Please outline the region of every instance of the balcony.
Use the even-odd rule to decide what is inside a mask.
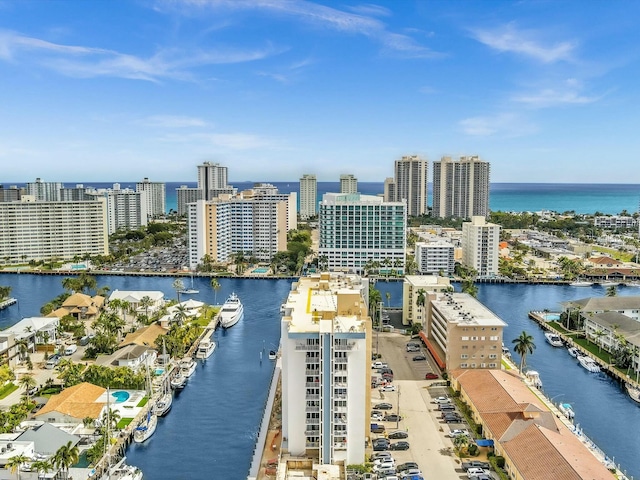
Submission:
[[[341,344],[337,345],[334,345],[333,349],[337,351],[349,351],[354,349],[355,344],[351,344],[343,345],[345,344]]]
[[[318,400],[320,399],[320,395],[316,394],[306,394],[305,396],[305,400]]]
[[[296,351],[315,351],[319,350],[319,344],[313,345],[302,344],[298,344],[294,347]]]

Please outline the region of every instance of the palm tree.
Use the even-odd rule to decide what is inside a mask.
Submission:
[[[30,458],[24,455],[17,455],[9,458],[7,463],[6,463],[5,467],[10,470],[11,474],[17,473],[17,480],[21,479],[20,478],[20,469],[21,465],[30,460]]]
[[[617,295],[617,289],[615,285],[610,285],[612,286],[607,287],[606,292],[606,296],[609,297],[613,297]]]
[[[211,287],[214,291],[214,303],[217,304],[217,293],[221,288],[221,286],[219,282],[216,278],[212,278],[210,283],[211,285]]]
[[[176,307],[176,311],[174,315],[174,319],[177,321],[179,325],[182,325],[186,320],[188,316],[187,313],[187,308],[183,305],[179,305]]]
[[[601,352],[602,341],[601,338],[607,334],[603,331],[604,330],[599,329],[592,332],[592,336],[596,338],[596,344],[597,342],[599,348],[599,352]]]
[[[467,435],[461,434],[463,435],[458,435],[454,437],[453,442],[454,446],[460,455],[463,453],[463,448],[469,444],[469,439]]]
[[[173,289],[176,291],[178,303],[182,303],[180,301],[180,292],[184,290],[185,288],[184,282],[180,279],[178,277],[172,284]]]
[[[147,316],[148,318],[148,311],[151,306],[153,306],[154,302],[150,297],[145,295],[140,299],[139,306],[144,309],[146,317]]]
[[[38,474],[38,479],[45,479],[47,473],[51,472],[54,468],[50,460],[39,460],[33,462],[31,466],[33,470],[35,470]]]
[[[19,384],[25,388],[26,396],[28,401],[30,398],[30,390],[38,384],[33,375],[31,374],[24,374],[19,381]]]
[[[514,351],[519,354],[521,358],[519,366],[519,371],[522,372],[522,369],[526,363],[526,358],[527,354],[533,354],[533,352],[536,347],[533,341],[533,337],[526,332],[527,331],[522,331],[519,337],[518,337],[511,342],[515,344]]]
[[[424,326],[425,322],[424,315],[423,316],[423,311],[426,301],[426,291],[422,288],[421,288],[417,291],[416,306],[420,308],[421,317],[421,322]]]
[[[389,308],[390,306],[391,293],[390,292],[386,292],[385,295],[387,302]]]
[[[73,445],[74,444],[70,441],[65,445],[61,446],[56,452],[53,457],[54,465],[62,470],[64,474],[64,478],[68,478],[68,472],[70,467],[78,462],[79,456],[79,452],[78,447]]]

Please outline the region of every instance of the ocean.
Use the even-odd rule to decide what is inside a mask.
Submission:
[[[592,214],[598,212],[606,214],[617,214],[625,211],[633,213],[638,211],[640,202],[640,184],[571,184],[549,183],[492,183],[490,187],[490,208],[494,211],[512,211],[517,212],[549,210],[560,212],[574,211],[576,213]],[[176,189],[183,185],[196,188],[197,182],[166,182],[166,211],[177,210]],[[383,194],[383,182],[358,182],[360,194],[379,195]],[[325,192],[339,192],[340,182],[318,182],[318,201]],[[274,184],[281,193],[299,192],[299,182],[264,182]],[[111,188],[115,182],[65,182],[66,187],[79,183],[97,188]],[[240,190],[250,189],[256,182],[229,182]],[[121,188],[135,189],[136,182],[121,181]],[[430,192],[428,204],[431,205],[432,197]],[[433,192],[431,183],[428,191]]]

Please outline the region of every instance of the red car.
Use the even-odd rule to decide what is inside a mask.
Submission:
[[[437,374],[430,372],[425,375],[425,379],[430,380],[437,379],[440,377]]]

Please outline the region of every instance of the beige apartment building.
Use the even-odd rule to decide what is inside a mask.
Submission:
[[[432,298],[436,298],[436,294],[442,292],[447,291],[452,289],[449,278],[436,275],[408,275],[404,277],[403,288],[403,310],[402,319],[404,325],[410,325],[416,323],[426,324],[430,301]],[[423,307],[418,305],[421,289],[425,297],[425,302]]]
[[[506,323],[475,298],[465,293],[443,292],[430,299],[430,305],[425,329],[420,335],[441,368],[451,371],[455,369],[501,369],[503,333]]]

